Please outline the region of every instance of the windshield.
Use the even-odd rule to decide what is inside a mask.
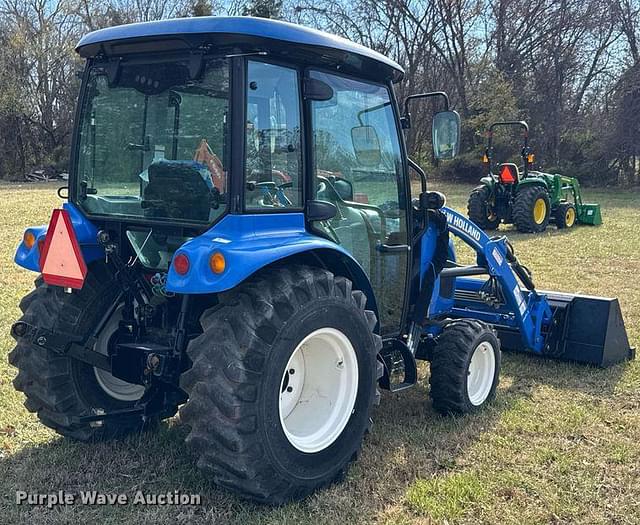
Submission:
[[[109,215],[210,223],[223,213],[226,201],[228,111],[229,91],[228,63],[225,59],[205,61],[201,74],[193,80],[193,65],[188,61],[180,62],[124,65],[116,69],[108,66],[94,66],[89,73],[81,115],[77,170],[77,203],[90,214]]]

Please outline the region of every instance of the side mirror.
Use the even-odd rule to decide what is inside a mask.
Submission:
[[[432,141],[435,159],[444,160],[452,159],[457,155],[460,145],[460,133],[461,123],[459,114],[454,111],[443,111],[438,113],[434,116],[432,128]]]
[[[352,142],[355,154],[358,161],[362,166],[371,167],[379,165],[382,159],[382,155],[379,138],[375,128],[371,126],[365,125],[352,128],[351,133]]]

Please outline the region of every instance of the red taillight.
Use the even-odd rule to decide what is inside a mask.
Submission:
[[[502,167],[499,176],[500,182],[504,184],[512,184],[516,182],[516,176],[514,172],[514,167],[506,165]]]
[[[180,254],[175,255],[173,259],[172,264],[176,272],[180,275],[185,275],[189,271],[190,263],[188,257],[184,254],[180,253]]]

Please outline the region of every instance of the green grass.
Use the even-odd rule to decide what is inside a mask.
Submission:
[[[39,424],[22,406],[23,396],[10,385],[16,371],[5,362],[13,343],[8,328],[17,317],[19,299],[30,290],[34,275],[13,265],[12,256],[25,226],[47,222],[52,208],[60,203],[53,186],[0,186],[3,220],[0,226],[0,393],[0,523],[130,522],[135,523],[261,523],[383,523],[387,524],[430,523],[640,523],[640,365],[635,362],[603,370],[505,353],[502,378],[496,401],[481,414],[452,419],[437,417],[428,401],[426,366],[422,366],[420,384],[405,393],[384,394],[362,454],[345,481],[299,503],[276,509],[252,505],[219,490],[197,471],[183,447],[184,430],[176,420],[166,423],[158,433],[132,437],[125,441],[90,445],[68,442]],[[532,269],[539,288],[619,297],[632,345],[640,344],[640,231],[638,217],[640,193],[627,191],[587,192],[586,199],[602,203],[605,224],[601,227],[580,227],[567,231],[550,230],[540,235],[521,235],[506,227],[521,260]],[[202,494],[203,505],[197,507],[72,506],[50,509],[15,505],[15,491],[49,492],[91,490],[106,492],[164,492],[176,490]],[[434,186],[447,194],[450,205],[463,211],[470,186]]]

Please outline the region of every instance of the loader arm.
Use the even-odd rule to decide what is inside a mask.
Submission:
[[[581,362],[603,367],[635,358],[635,349],[630,347],[619,303],[617,299],[536,290],[529,270],[520,263],[506,237],[489,237],[471,221],[449,208],[443,208],[450,232],[471,247],[477,254],[476,264],[469,266],[456,265],[454,260],[440,274],[429,312],[429,318],[447,317],[477,319],[491,324],[498,332],[503,348],[527,352],[563,360]]]
[[[455,279],[455,301],[450,313],[455,317],[477,319],[517,331],[521,338],[522,347],[536,353],[542,353],[545,342],[543,331],[552,321],[553,314],[545,296],[537,293],[525,268],[520,265],[515,257],[506,237],[491,238],[472,222],[457,212],[449,208],[442,208],[448,223],[450,232],[471,247],[477,253],[477,264],[473,266],[454,266],[441,271],[439,289],[451,287],[442,285],[446,280]],[[472,294],[480,294],[482,287],[487,281],[474,278],[479,276],[485,276],[497,283],[504,303],[490,305],[485,301],[478,300],[465,302],[458,299]],[[430,317],[445,313],[445,303],[436,300],[432,305]],[[523,291],[520,281],[526,286]]]

